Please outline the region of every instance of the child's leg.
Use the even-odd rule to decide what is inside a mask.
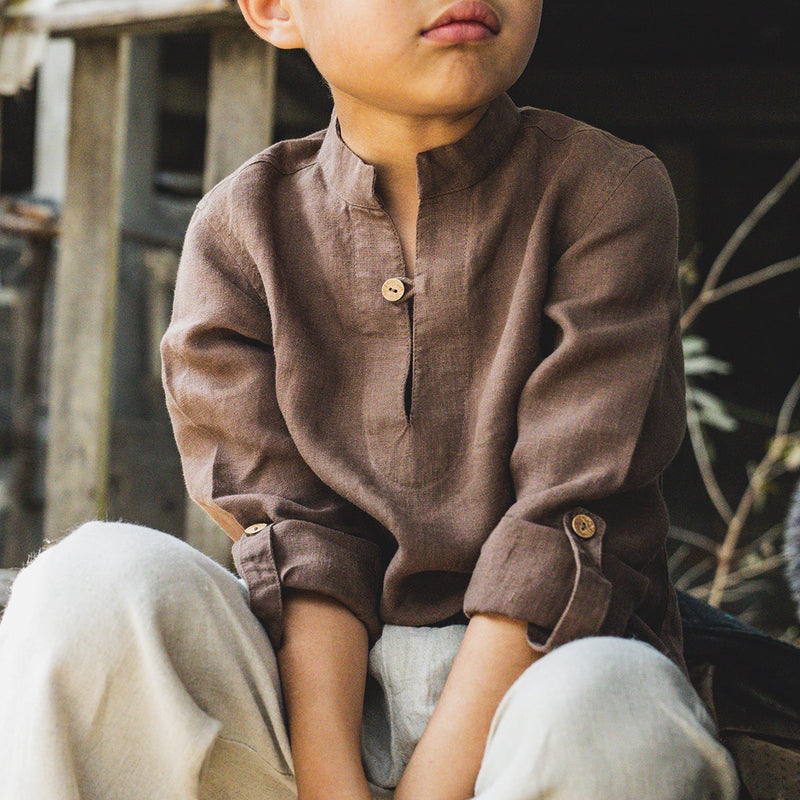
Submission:
[[[177,539],[141,527],[114,523],[89,523],[40,556],[18,576],[0,631],[0,797],[18,800],[196,800],[201,797],[216,800],[289,800],[295,797],[288,740],[283,722],[277,667],[268,639],[248,608],[240,583],[230,573]]]
[[[690,800],[735,800],[739,783],[730,754],[714,739],[714,726],[691,685],[676,666],[650,646],[631,640],[602,637],[581,640],[561,647],[529,668],[507,693],[496,713],[476,787],[476,800]]]

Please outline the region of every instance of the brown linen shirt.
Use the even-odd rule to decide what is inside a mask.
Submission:
[[[543,652],[575,638],[598,634],[637,636],[681,662],[675,595],[668,581],[664,545],[668,525],[659,480],[682,438],[685,416],[676,268],[676,209],[666,172],[651,152],[553,112],[517,108],[502,95],[465,139],[417,156],[419,195],[416,276],[406,278],[399,237],[375,190],[375,172],[342,143],[335,118],[326,132],[275,145],[253,158],[202,200],[188,230],[177,283],[173,318],[162,344],[166,393],[190,493],[234,539],[234,559],[249,588],[251,606],[277,645],[282,631],[282,588],[310,590],[337,598],[362,620],[374,638],[383,624],[435,625],[480,611],[528,620],[531,646]]]

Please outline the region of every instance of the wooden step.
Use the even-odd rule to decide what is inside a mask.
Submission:
[[[0,569],[0,616],[2,615],[2,611],[4,610],[9,598],[11,590],[11,586],[19,571],[18,569]]]

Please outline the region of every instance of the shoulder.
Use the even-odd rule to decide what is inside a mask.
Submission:
[[[521,113],[521,128],[523,137],[534,146],[537,159],[542,160],[554,171],[558,171],[565,177],[589,179],[593,176],[612,182],[643,161],[655,159],[654,154],[642,145],[631,143],[601,129],[557,112],[534,108],[522,108]]]
[[[325,131],[322,130],[300,139],[283,140],[272,145],[254,156],[217,184],[202,198],[197,208],[196,217],[207,220],[234,232],[256,217],[263,217],[266,209],[275,204],[279,196],[296,191],[302,176],[315,168]]]
[[[676,204],[670,179],[662,162],[647,147],[626,141],[604,130],[556,112],[533,108],[522,108],[521,136],[532,161],[531,165],[543,185],[543,193],[572,235],[568,239],[580,235],[602,214],[608,213],[634,217],[646,216],[661,219],[668,225],[677,218]]]

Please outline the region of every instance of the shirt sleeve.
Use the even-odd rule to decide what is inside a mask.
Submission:
[[[362,513],[327,487],[304,462],[289,433],[276,398],[274,353],[271,343],[271,322],[263,285],[249,255],[202,203],[189,226],[178,272],[172,319],[161,345],[166,400],[182,462],[188,493],[232,538],[235,565],[248,586],[250,605],[277,648],[282,634],[282,588],[322,591],[341,602],[363,621],[373,638],[379,633],[378,602],[383,573],[380,547],[363,534],[368,525]]]
[[[648,589],[647,569],[663,550],[668,525],[660,492],[660,475],[679,447],[685,427],[685,401],[679,321],[680,303],[676,266],[677,213],[671,186],[662,164],[650,154],[634,166],[604,201],[581,233],[573,238],[553,267],[543,316],[553,344],[526,383],[518,407],[518,434],[510,462],[517,498],[484,543],[465,597],[465,613],[492,612],[529,621],[529,641],[534,649],[544,653],[570,640],[597,634],[622,635]]]

